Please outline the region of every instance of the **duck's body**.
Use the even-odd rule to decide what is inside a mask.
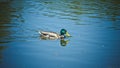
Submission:
[[[60,34],[54,32],[44,31],[39,31],[41,39],[48,39],[52,40],[59,39],[64,39],[66,36],[63,34],[67,34],[68,37],[68,33],[65,29],[61,29]],[[69,34],[69,36],[70,36],[70,35]]]
[[[64,36],[59,35],[58,33],[52,32],[43,31],[39,31],[40,35],[41,38],[44,39],[54,39],[52,40],[57,39],[59,39],[63,37]]]

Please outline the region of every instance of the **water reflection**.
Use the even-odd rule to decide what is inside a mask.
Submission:
[[[10,42],[10,39],[12,39],[10,36],[12,33],[10,29],[11,29],[12,25],[8,25],[11,24],[10,20],[11,22],[10,10],[11,12],[10,6],[10,2],[0,2],[0,43],[6,43]]]
[[[46,7],[47,10],[44,10],[43,14],[44,16],[53,17],[57,17],[61,19],[66,19],[71,20],[78,25],[85,24],[95,25],[94,24],[100,25],[102,22],[103,26],[103,27],[106,26],[105,27],[115,29],[120,29],[120,23],[119,25],[120,19],[120,14],[119,12],[120,10],[118,6],[120,6],[120,4],[115,1],[111,0],[107,1],[108,0],[91,1],[86,1],[88,2],[81,0],[83,1],[79,0],[72,1],[64,0],[59,1],[61,2],[57,1],[46,1],[42,2],[45,3]],[[107,22],[107,25],[105,24],[106,25],[103,24],[106,23],[106,21],[110,21],[111,22]],[[109,23],[110,26],[108,26]]]
[[[62,46],[66,46],[68,44],[70,40],[61,39],[60,42],[61,47]]]
[[[69,42],[71,40],[66,39],[58,39],[59,40],[60,40],[60,45],[62,46],[66,46]],[[58,40],[56,39],[52,39],[47,37],[40,36],[40,39],[43,40]],[[48,41],[46,41],[46,42],[47,42]]]

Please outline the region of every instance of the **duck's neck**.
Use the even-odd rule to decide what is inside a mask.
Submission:
[[[60,35],[60,39],[64,39],[65,37],[65,35]]]

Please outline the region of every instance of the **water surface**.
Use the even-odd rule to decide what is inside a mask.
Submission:
[[[120,31],[120,1],[114,0],[29,0],[5,0],[1,0],[0,3],[0,68],[119,68],[120,66],[120,37],[119,39]],[[59,33],[60,29],[61,29],[64,28],[73,36],[70,38],[68,38],[64,40],[44,40],[40,39],[38,32],[40,30],[53,31]],[[65,46],[61,45],[62,41],[64,43],[65,41]]]

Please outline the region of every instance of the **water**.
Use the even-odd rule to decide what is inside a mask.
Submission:
[[[114,0],[19,0],[1,0],[0,3],[0,68],[120,68],[120,37],[119,39],[120,31],[120,1]],[[61,29],[64,28],[73,36],[70,38],[68,38],[64,40],[65,44],[63,47],[61,44],[62,40],[44,40],[40,39],[40,37],[38,33],[38,30],[42,30],[53,31],[59,33],[60,29]]]

